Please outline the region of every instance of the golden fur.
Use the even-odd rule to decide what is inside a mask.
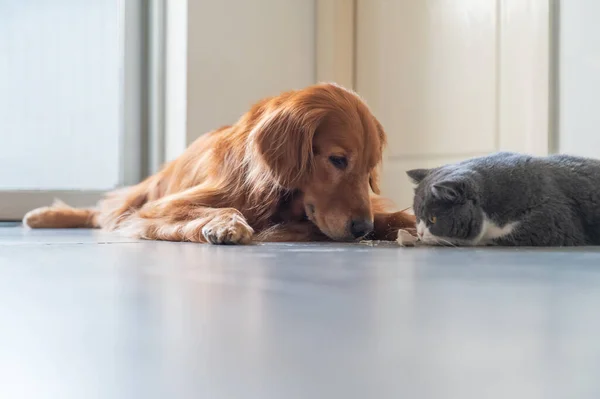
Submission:
[[[386,213],[383,200],[376,196],[379,192],[377,170],[381,162],[385,136],[383,129],[364,103],[355,93],[333,84],[320,84],[300,90],[287,92],[258,102],[232,126],[223,127],[200,137],[177,159],[165,165],[161,171],[136,185],[109,193],[96,209],[73,209],[61,203],[31,211],[24,217],[24,224],[34,228],[98,227],[145,239],[220,243],[246,243],[252,240],[269,241],[351,240],[357,238],[351,231],[352,221],[361,221],[374,228],[373,238],[394,240],[399,228],[414,228],[414,216],[402,212]],[[331,156],[344,158],[348,164],[342,168],[332,165]]]

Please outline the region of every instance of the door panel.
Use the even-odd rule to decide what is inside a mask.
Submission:
[[[476,0],[412,0],[408,1],[358,0],[357,17],[357,63],[356,90],[364,96],[389,133],[389,155],[393,157],[428,155],[458,154],[491,151],[495,147],[496,27],[496,2]]]
[[[385,156],[382,189],[384,194],[393,198],[400,208],[412,205],[412,186],[405,174],[406,169],[437,166],[501,150],[526,152],[543,155],[548,152],[549,120],[549,29],[550,23],[548,2],[537,0],[410,0],[400,1],[378,0],[357,0],[355,88],[367,101],[388,133],[389,143]]]
[[[560,6],[559,68],[560,100],[559,105],[560,109],[558,147],[558,151],[572,154],[600,158],[600,113],[597,106],[600,89],[600,26],[598,22],[598,16],[600,12],[600,3],[594,0],[571,0],[562,2]]]

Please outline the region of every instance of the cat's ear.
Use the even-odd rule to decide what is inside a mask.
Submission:
[[[414,169],[406,172],[408,176],[412,181],[413,183],[418,184],[426,177],[428,176],[431,171],[430,169]]]
[[[459,202],[465,198],[466,194],[466,182],[459,180],[447,180],[441,182],[435,183],[432,187],[432,195],[438,199],[450,202]]]

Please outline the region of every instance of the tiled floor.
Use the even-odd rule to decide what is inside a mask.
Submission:
[[[233,247],[138,241],[92,231],[32,231],[8,227],[0,228],[0,398],[8,398],[339,398],[464,398],[600,398],[600,249],[551,250],[418,248],[406,249],[343,244],[265,245]]]

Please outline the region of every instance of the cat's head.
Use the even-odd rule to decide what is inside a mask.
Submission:
[[[418,169],[407,171],[408,175],[416,185],[413,206],[417,222],[417,231],[420,238],[424,243],[444,245],[472,245],[477,243],[483,228],[484,215],[480,205],[480,196],[476,181],[471,173],[454,169],[439,168],[435,169]]]

